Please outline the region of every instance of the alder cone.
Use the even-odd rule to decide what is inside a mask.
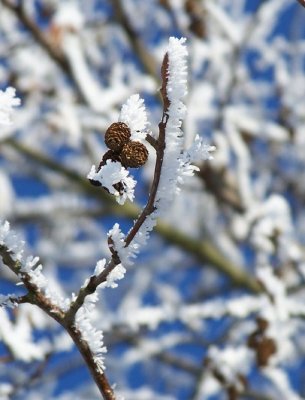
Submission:
[[[103,165],[104,166],[106,164],[107,160],[110,160],[114,162],[121,162],[121,159],[120,154],[119,154],[112,150],[108,150],[104,155],[99,165],[98,170],[99,171]]]
[[[121,122],[117,122],[112,124],[111,124],[106,131],[105,136],[105,143],[108,148],[113,151],[118,153],[122,150],[124,145],[130,140],[131,133],[129,128],[125,123]]]
[[[148,151],[144,144],[140,142],[136,141],[130,141],[126,144],[125,144],[121,153],[121,159],[122,165],[126,168],[138,168],[145,164],[147,160],[148,156]]]

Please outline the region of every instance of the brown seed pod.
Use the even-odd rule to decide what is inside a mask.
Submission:
[[[120,154],[117,153],[112,150],[108,150],[104,155],[100,163],[97,171],[99,171],[103,165],[104,166],[106,164],[107,160],[110,160],[114,162],[121,162],[121,159]]]
[[[147,160],[148,156],[148,151],[144,144],[140,142],[136,141],[130,141],[126,144],[125,144],[121,153],[121,159],[122,165],[126,168],[130,167],[131,168],[138,168],[145,164]]]
[[[130,139],[131,133],[129,128],[125,123],[121,122],[117,122],[112,124],[108,127],[108,128],[105,134],[105,143],[107,147],[117,153],[121,152],[121,151],[123,147]]]

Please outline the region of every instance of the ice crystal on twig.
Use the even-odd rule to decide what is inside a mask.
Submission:
[[[14,302],[15,295],[4,295],[0,294],[0,307],[4,306],[5,307],[14,308],[16,307],[18,303],[15,300]]]
[[[99,171],[96,171],[96,167],[93,165],[87,177],[87,178],[94,181],[100,182],[102,186],[108,190],[112,194],[116,197],[116,201],[120,204],[124,204],[128,197],[129,201],[133,201],[134,197],[134,189],[137,182],[129,175],[129,171],[124,168],[119,162],[114,162],[110,160],[107,160],[105,165],[101,167]],[[121,190],[118,190],[116,184],[119,184]]]
[[[193,162],[198,162],[204,160],[211,160],[214,158],[213,157],[210,153],[216,150],[216,147],[208,144],[198,135],[197,134],[192,145],[184,154],[187,157]]]
[[[144,101],[138,94],[130,96],[126,103],[122,106],[120,114],[119,120],[129,126],[131,133],[131,139],[137,141],[143,141],[146,136],[146,129],[148,125],[147,116]]]
[[[63,310],[67,310],[70,305],[70,299],[65,299],[56,291],[42,272],[42,266],[39,262],[39,258],[31,256],[24,258],[24,243],[14,232],[10,230],[10,224],[6,221],[0,225],[0,246],[2,246],[4,250],[9,252],[12,260],[19,263],[16,267],[18,269],[18,273],[21,280],[26,279],[34,285],[37,291],[43,293],[47,299],[48,299],[55,305]]]
[[[167,111],[167,119],[165,131],[165,148],[161,174],[156,200],[156,205],[158,209],[158,214],[165,211],[171,203],[176,192],[178,177],[183,149],[183,133],[181,129],[182,122],[186,113],[186,107],[182,101],[187,93],[187,64],[186,60],[187,54],[187,50],[185,44],[186,38],[179,39],[171,37],[169,41],[168,52],[168,62],[167,77],[166,92],[169,102],[169,107]]]
[[[107,234],[110,241],[109,247],[112,252],[116,252],[119,258],[124,265],[130,265],[131,261],[130,263],[131,249],[126,247],[125,246],[125,236],[121,230],[119,225],[117,222],[113,227],[113,228],[109,230],[108,234]]]
[[[209,160],[213,159],[211,152],[215,151],[216,147],[208,144],[201,138],[197,134],[194,141],[194,142],[190,148],[186,151],[184,151],[180,159],[179,174],[178,179],[178,183],[182,184],[184,181],[183,177],[193,176],[195,171],[199,171],[200,170],[198,166],[192,164],[192,163],[201,161],[205,160]]]
[[[11,254],[12,258],[17,261],[21,260],[24,252],[24,241],[21,240],[16,233],[10,230],[10,225],[8,221],[4,222],[0,221],[0,245],[5,246]]]
[[[95,305],[98,300],[98,296],[97,292],[87,296],[82,307],[77,311],[75,318],[75,324],[76,328],[80,331],[82,338],[88,345],[93,355],[93,359],[95,363],[98,370],[102,372],[105,368],[104,363],[104,355],[107,351],[103,341],[103,332],[94,328],[91,322],[90,318],[93,311],[94,311]]]
[[[104,288],[106,287],[115,288],[119,285],[115,282],[122,279],[123,279],[126,271],[122,264],[118,264],[107,276],[106,281],[102,283],[97,287],[100,288]],[[105,268],[106,262],[105,258],[97,262],[94,272],[94,275],[97,276],[103,272]]]

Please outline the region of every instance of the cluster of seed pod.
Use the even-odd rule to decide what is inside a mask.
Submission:
[[[110,125],[105,134],[105,144],[110,150],[105,154],[103,158],[107,155],[107,159],[113,159],[113,161],[120,161],[125,168],[138,168],[145,164],[147,160],[148,156],[148,152],[146,146],[140,142],[131,140],[131,133],[129,127],[125,123],[121,122],[117,122]]]
[[[115,122],[110,125],[106,131],[105,136],[105,143],[109,150],[104,155],[98,167],[98,171],[106,164],[107,160],[111,160],[115,162],[120,162],[124,168],[138,168],[142,166],[146,163],[148,156],[148,151],[145,145],[138,141],[131,140],[131,132],[129,127],[124,122]],[[89,181],[96,186],[100,186],[99,182],[92,180]],[[118,183],[116,189],[120,191],[120,183]]]

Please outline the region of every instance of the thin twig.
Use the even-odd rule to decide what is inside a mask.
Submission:
[[[163,113],[161,122],[159,124],[159,137],[157,141],[157,154],[155,166],[154,176],[150,193],[147,203],[127,235],[125,239],[125,247],[128,247],[147,218],[150,215],[156,210],[155,201],[159,184],[163,161],[165,145],[165,133],[168,116],[167,114],[169,106],[169,102],[166,89],[167,81],[168,55],[166,54],[163,61],[161,70],[162,80],[162,85],[161,92],[163,99]],[[111,271],[121,262],[117,252],[113,251],[113,254],[106,268],[97,276],[91,276],[87,285],[79,291],[78,296],[72,304],[66,316],[66,321],[72,322],[78,309],[82,306],[87,295],[94,293],[97,287],[102,283],[106,281]]]
[[[147,134],[145,138],[146,142],[147,141],[156,151],[158,147],[158,141],[149,134]]]
[[[163,161],[165,146],[165,135],[166,127],[168,119],[168,111],[170,103],[167,94],[167,82],[168,60],[168,54],[166,53],[164,57],[161,69],[162,82],[162,86],[160,91],[163,99],[163,113],[162,118],[159,124],[159,135],[157,143],[157,154],[155,167],[153,180],[149,198],[145,207],[140,215],[129,232],[125,240],[125,247],[128,247],[143,224],[148,216],[152,214],[156,209],[155,205],[155,201],[160,180]]]
[[[39,289],[31,280],[30,276],[25,272],[21,270],[22,265],[19,260],[15,260],[14,253],[10,250],[4,245],[0,245],[0,256],[2,259],[4,264],[15,274],[19,277],[28,291],[26,296],[20,297],[26,302],[31,303],[36,305],[44,311],[55,320],[60,323],[64,315],[63,311],[58,307],[51,303],[49,299],[44,296]]]
[[[65,323],[63,325],[77,347],[83,358],[100,392],[105,400],[115,400],[115,395],[106,375],[101,370],[97,368],[92,356],[92,353],[86,341],[82,340],[81,332],[71,324],[67,324],[65,319]]]

